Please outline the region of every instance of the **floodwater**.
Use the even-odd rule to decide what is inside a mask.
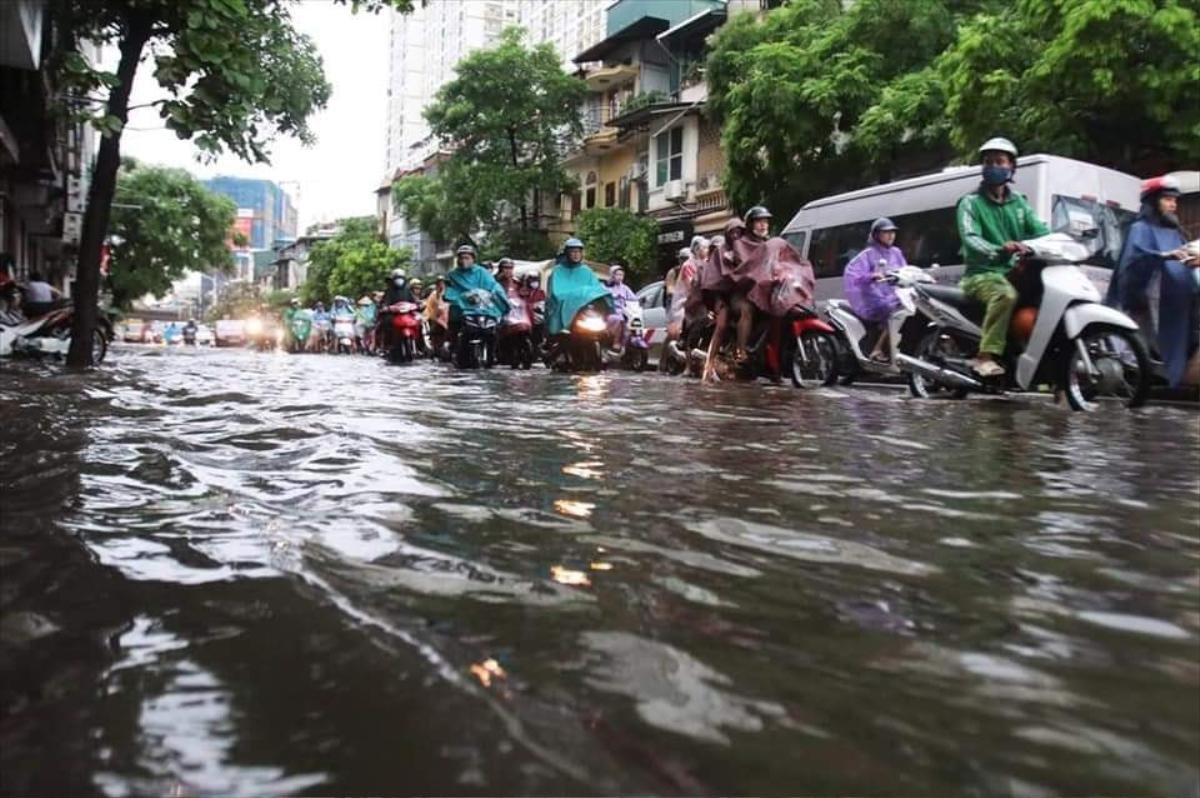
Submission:
[[[889,390],[710,386],[647,374],[458,373],[429,363],[391,369],[371,358],[123,348],[86,379],[47,365],[6,366],[0,374],[0,633],[0,791],[18,795],[525,794],[1196,794],[1200,780],[1200,422],[1194,406],[1083,416],[1034,398],[917,402]]]

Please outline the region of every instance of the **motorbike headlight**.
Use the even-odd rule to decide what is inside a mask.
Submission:
[[[261,333],[263,328],[261,320],[254,318],[247,321],[246,328],[247,332],[252,335],[257,335]]]
[[[584,314],[576,323],[576,328],[582,332],[595,333],[603,332],[606,328],[606,323],[601,317],[595,314]]]

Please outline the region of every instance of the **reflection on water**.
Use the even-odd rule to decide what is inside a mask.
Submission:
[[[36,365],[6,370],[0,383],[3,601],[0,676],[5,676],[0,782],[4,792],[139,794],[526,793],[1196,793],[1200,778],[1200,428],[1190,407],[1082,417],[1037,400],[913,402],[889,392],[707,386],[645,374],[566,377],[538,371],[461,374],[425,365],[392,369],[363,358],[117,349],[111,368],[85,380]]]

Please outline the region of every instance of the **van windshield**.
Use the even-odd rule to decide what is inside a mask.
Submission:
[[[1091,262],[1095,265],[1114,269],[1118,263],[1126,234],[1136,216],[1133,212],[1106,204],[1093,199],[1053,195],[1050,226],[1053,231],[1077,234],[1088,228],[1099,230],[1102,246]]]

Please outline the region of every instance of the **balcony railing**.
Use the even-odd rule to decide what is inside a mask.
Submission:
[[[638,109],[672,101],[670,97],[661,92],[653,91],[634,95],[619,102],[609,102],[585,109],[582,115],[583,136],[587,137],[595,134],[605,127],[610,127],[609,123],[613,120]]]

